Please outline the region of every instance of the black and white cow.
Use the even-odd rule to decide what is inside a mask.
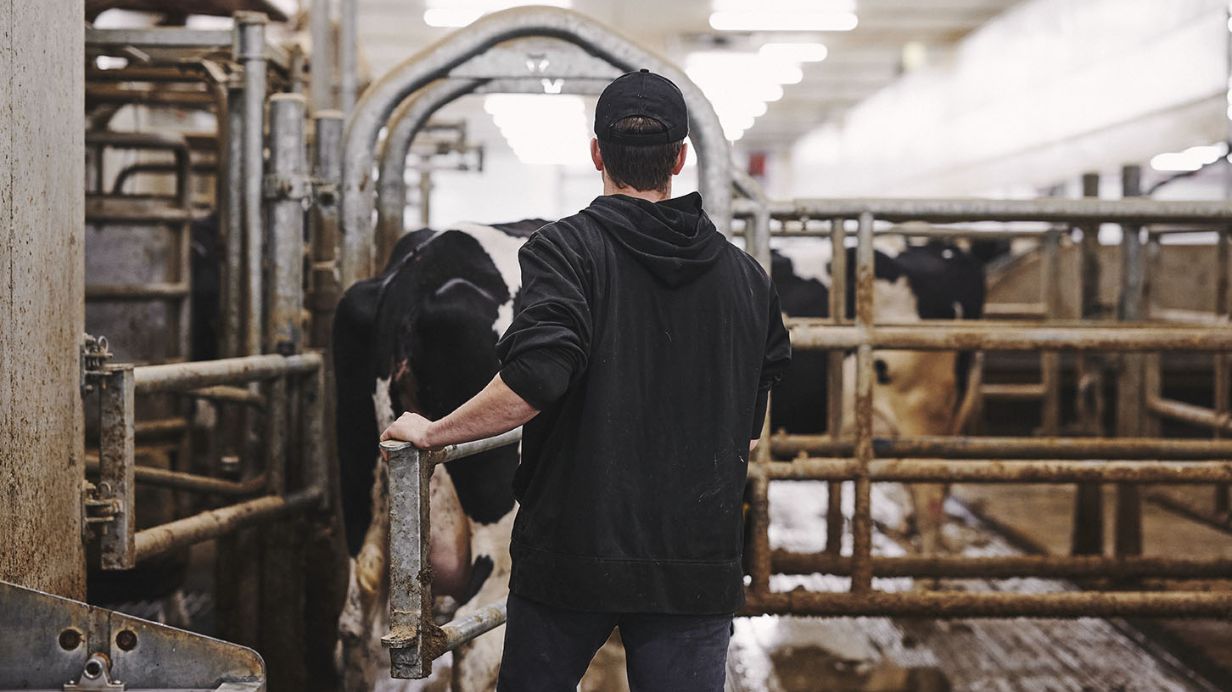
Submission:
[[[535,220],[497,226],[462,224],[440,233],[425,228],[402,237],[382,275],[353,285],[339,304],[333,332],[343,504],[348,544],[355,559],[348,607],[340,623],[349,689],[369,689],[377,677],[385,678],[388,662],[378,643],[386,614],[388,529],[386,478],[376,443],[379,431],[408,409],[433,419],[445,415],[479,391],[498,369],[494,343],[511,321],[520,279],[516,250],[545,221]],[[510,481],[518,460],[516,447],[505,447],[437,468],[431,480],[433,593],[453,595],[462,605],[458,613],[506,595],[509,563],[508,546],[514,503]],[[930,318],[980,317],[984,306],[984,277],[981,263],[953,245],[933,244],[894,251],[880,248],[876,256],[876,306],[878,320],[902,322]],[[946,434],[952,432],[967,368],[959,353],[877,353],[877,434]],[[787,315],[823,317],[828,314],[829,243],[811,238],[781,242],[774,254],[772,275]],[[827,358],[822,352],[800,352],[774,396],[772,425],[798,434],[823,431]],[[454,659],[454,689],[491,689],[499,660],[500,637],[488,636],[478,639]],[[943,487],[933,485],[927,493],[914,492],[920,531],[938,530]],[[854,284],[851,280],[848,311],[854,312]]]
[[[388,515],[385,468],[378,455],[378,433],[407,410],[435,419],[445,415],[482,389],[499,368],[494,344],[513,318],[513,300],[521,286],[517,250],[529,235],[546,222],[535,220],[496,226],[461,224],[441,233],[424,228],[400,239],[383,274],[350,287],[338,306],[332,337],[337,394],[337,427],[347,545],[355,558],[347,607],[340,624],[348,689],[370,689],[377,679],[387,679],[387,656],[378,643],[386,615]],[[462,605],[458,612],[503,597],[507,591],[509,560],[508,549],[513,513],[512,476],[518,461],[518,449],[510,445],[436,468],[430,484],[433,593],[452,596]],[[454,668],[454,690],[492,689],[499,660],[500,638],[488,635],[457,652]]]

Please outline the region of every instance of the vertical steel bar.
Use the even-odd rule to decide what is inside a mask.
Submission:
[[[243,230],[244,224],[242,183],[243,179],[243,134],[244,128],[243,89],[227,88],[226,114],[219,114],[220,119],[226,121],[225,138],[222,148],[225,152],[225,161],[221,164],[222,170],[220,224],[225,245],[224,252],[222,299],[222,330],[220,351],[224,358],[241,356],[243,320]]]
[[[835,324],[840,324],[846,319],[847,271],[847,254],[845,244],[845,220],[841,218],[831,219],[830,235],[831,251],[829,309],[831,321]],[[831,439],[836,440],[842,435],[843,367],[844,354],[840,351],[827,352],[827,427]],[[827,484],[826,552],[836,555],[840,553],[844,524],[842,509],[843,481],[832,481]]]
[[[1225,317],[1229,314],[1229,266],[1231,262],[1229,255],[1232,230],[1225,227],[1218,230],[1216,249],[1216,278],[1215,311],[1218,316]],[[1213,403],[1216,416],[1221,419],[1226,419],[1230,406],[1230,373],[1232,362],[1227,353],[1215,353],[1213,381],[1214,388]],[[1230,485],[1225,483],[1214,486],[1213,508],[1216,514],[1226,516],[1230,510]],[[1217,440],[1225,435],[1222,426],[1214,426],[1214,434]],[[1232,32],[1230,32],[1230,45],[1232,45]]]
[[[312,100],[312,112],[315,117],[323,111],[334,109],[333,77],[334,35],[330,13],[330,0],[312,0],[309,15],[312,46],[310,60],[310,88]]]
[[[869,467],[873,459],[872,435],[873,431],[873,358],[871,345],[866,341],[857,348],[856,360],[855,407],[856,432],[855,449],[858,466],[855,482],[855,503],[853,519],[853,562],[851,582],[851,592],[861,593],[871,590],[872,570],[872,553],[871,485]],[[859,218],[856,277],[856,325],[865,331],[865,336],[871,336],[874,322],[874,274],[873,215],[865,211]]]
[[[341,152],[344,117],[340,111],[322,111],[315,115],[315,130],[314,173],[319,185],[313,209],[312,249],[312,294],[309,303],[313,318],[310,345],[324,349],[328,344],[334,309],[339,297],[339,280],[336,259],[338,255],[338,186],[341,175]]]
[[[1071,551],[1074,555],[1103,554],[1104,518],[1102,487],[1100,483],[1082,483],[1077,486],[1073,516]],[[1075,353],[1078,384],[1076,388],[1076,409],[1083,435],[1102,435],[1103,423],[1100,419],[1102,413],[1103,381],[1101,359],[1093,354]],[[1084,321],[1098,318],[1100,311],[1099,224],[1090,224],[1082,227],[1082,239],[1080,250],[1081,317]],[[1082,176],[1083,197],[1098,198],[1100,177],[1097,173],[1087,173]]]
[[[100,379],[100,462],[99,495],[114,499],[113,519],[103,525],[100,542],[101,564],[104,570],[129,569],[135,566],[135,543],[136,523],[134,501],[134,451],[135,431],[134,383],[132,365],[127,364],[108,367],[107,375]]]
[[[263,174],[263,127],[266,80],[265,42],[264,31],[267,20],[264,14],[251,12],[240,12],[235,15],[236,23],[234,53],[244,66],[243,79],[244,88],[242,113],[243,121],[242,131],[243,143],[242,154],[243,218],[245,257],[246,299],[245,303],[247,322],[243,344],[244,355],[255,355],[262,352],[263,307],[262,302],[262,271],[263,229],[261,199]]]
[[[340,94],[337,100],[338,108],[348,116],[356,103],[358,77],[357,70],[357,0],[341,0],[340,10],[339,65],[339,80]]]
[[[1044,307],[1045,321],[1051,321],[1060,317],[1060,296],[1059,267],[1060,231],[1053,229],[1046,233],[1042,240],[1041,275],[1041,301]],[[1055,351],[1044,351],[1041,355],[1041,376],[1043,392],[1041,415],[1041,429],[1043,434],[1049,436],[1057,436],[1060,425],[1060,354]]]
[[[305,106],[303,97],[297,94],[277,94],[270,98],[270,151],[271,187],[268,198],[270,227],[268,235],[269,271],[267,302],[268,311],[265,341],[273,351],[286,355],[297,353],[302,345],[303,269],[304,247],[304,200],[307,193],[307,179],[304,124]]]
[[[432,598],[428,559],[430,526],[429,501],[429,481],[433,467],[421,453],[409,444],[381,443],[388,458],[390,534],[400,539],[390,542],[389,565],[389,633],[382,638],[382,643],[390,648],[391,676],[397,678],[424,678],[431,672],[432,660],[426,656],[425,640],[431,621]]]
[[[1118,319],[1125,321],[1137,321],[1143,318],[1144,266],[1142,259],[1141,226],[1125,223],[1122,227],[1121,256],[1121,287],[1118,303]],[[1121,354],[1121,369],[1118,379],[1117,422],[1117,435],[1127,437],[1139,436],[1143,413],[1143,356],[1136,353]],[[1141,502],[1139,486],[1120,482],[1117,487],[1115,554],[1120,555],[1139,555],[1142,549]],[[1141,195],[1141,169],[1134,164],[1122,169],[1123,197],[1135,197]]]
[[[431,172],[426,168],[420,171],[419,180],[419,221],[421,226],[428,227],[431,225],[431,193],[433,185],[431,178]]]

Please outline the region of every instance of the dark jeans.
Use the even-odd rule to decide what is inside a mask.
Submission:
[[[499,692],[574,692],[594,655],[605,642],[615,627],[619,626],[627,657],[627,671],[631,691],[721,692],[724,686],[727,650],[732,630],[732,616],[610,613],[562,610],[509,594],[503,655],[497,688]]]

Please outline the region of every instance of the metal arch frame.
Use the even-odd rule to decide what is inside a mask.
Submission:
[[[374,255],[372,212],[374,206],[373,157],[380,129],[400,101],[431,82],[447,77],[455,70],[496,45],[512,39],[537,36],[559,39],[577,46],[619,69],[653,68],[679,85],[690,108],[690,131],[698,150],[700,187],[713,220],[721,229],[729,226],[732,202],[730,149],[714,109],[698,87],[678,67],[606,27],[575,12],[554,8],[533,7],[512,9],[487,16],[429,46],[404,61],[368,88],[349,117],[345,134],[340,202],[342,231],[339,266],[342,288],[372,274]],[[545,76],[531,71],[527,76]]]

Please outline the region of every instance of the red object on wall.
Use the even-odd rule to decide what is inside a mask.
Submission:
[[[749,175],[759,178],[765,176],[766,160],[766,156],[765,152],[752,152],[749,156],[747,170]]]

